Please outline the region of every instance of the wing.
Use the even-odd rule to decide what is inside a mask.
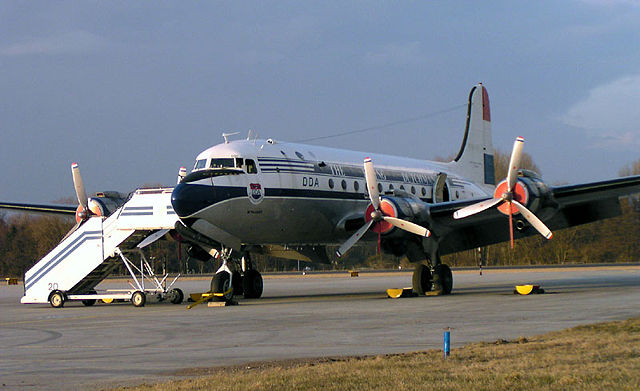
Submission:
[[[640,193],[640,175],[598,182],[556,187],[548,187],[541,182],[530,182],[529,185],[539,192],[533,208],[534,213],[552,230],[570,227],[620,215],[621,211],[619,197]],[[495,208],[492,208],[460,220],[453,218],[453,213],[462,208],[483,201],[483,199],[476,199],[469,201],[458,201],[428,205],[427,221],[422,223],[430,228],[436,237],[431,240],[438,240],[440,255],[446,254],[502,242],[509,240],[508,219]],[[523,222],[520,229],[515,229],[514,238],[522,238],[538,233],[529,224]]]
[[[67,205],[56,205],[34,204],[16,203],[0,202],[0,209],[16,210],[18,211],[38,213],[52,214],[75,215],[77,206]]]

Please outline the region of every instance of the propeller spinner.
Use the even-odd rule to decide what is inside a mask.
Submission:
[[[513,227],[513,215],[519,213],[543,236],[547,239],[551,239],[552,233],[549,229],[543,222],[524,206],[528,198],[528,192],[526,187],[521,183],[517,181],[517,175],[522,155],[522,150],[524,143],[524,138],[519,137],[515,140],[510,160],[507,178],[500,183],[495,190],[493,199],[483,201],[466,207],[454,212],[453,217],[456,219],[461,219],[478,213],[497,205],[500,212],[509,216],[509,224],[511,248],[514,246]]]
[[[378,246],[380,243],[380,236],[384,229],[383,225],[390,225],[420,236],[427,237],[431,234],[429,230],[417,224],[392,216],[393,206],[387,201],[380,198],[375,170],[371,159],[368,156],[364,161],[364,169],[368,192],[371,204],[367,209],[366,223],[345,242],[339,248],[336,253],[339,258],[344,254],[372,227],[374,231],[378,233]]]

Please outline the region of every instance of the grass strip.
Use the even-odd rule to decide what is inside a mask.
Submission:
[[[419,389],[452,390],[640,390],[640,317],[622,321],[588,325],[528,338],[523,337],[513,341],[500,340],[492,343],[474,343],[452,350],[450,357],[444,361],[441,350],[434,350],[404,354],[341,358],[327,358],[311,360],[292,360],[222,368],[194,369],[181,374],[194,376],[183,380],[121,388],[117,390],[303,390],[414,390]]]

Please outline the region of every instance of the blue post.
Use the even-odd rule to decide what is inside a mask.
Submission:
[[[449,356],[450,352],[450,331],[448,327],[444,332],[444,336],[443,347],[444,357],[445,359]]]

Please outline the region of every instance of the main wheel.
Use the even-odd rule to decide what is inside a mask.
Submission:
[[[169,299],[169,301],[173,304],[181,304],[184,298],[184,294],[181,289],[178,288],[174,288],[169,291],[167,295]]]
[[[96,302],[98,300],[94,299],[87,299],[81,301],[83,305],[88,306],[93,306]],[[96,294],[96,291],[94,290],[92,290],[88,293],[91,294]]]
[[[234,292],[231,284],[230,273],[223,271],[214,275],[211,284],[211,291],[215,294],[223,294],[221,295],[214,295],[213,298],[214,301],[229,301],[232,299]]]
[[[244,292],[243,287],[243,278],[239,271],[234,271],[232,274],[232,279],[233,293],[236,297],[237,296],[243,295]]]
[[[142,307],[145,305],[146,301],[146,295],[141,291],[135,291],[132,295],[131,299],[131,303],[136,307]]]
[[[412,288],[415,293],[422,295],[431,290],[432,280],[432,275],[430,269],[426,265],[422,264],[418,264],[415,268],[412,279]]]
[[[445,264],[438,264],[434,269],[434,285],[439,284],[441,287],[443,295],[447,295],[452,292],[453,284],[453,278],[451,270],[449,266]]]
[[[243,279],[243,289],[245,298],[260,298],[263,292],[263,280],[261,274],[257,271],[253,269],[250,269],[245,272]]]
[[[61,308],[64,306],[65,298],[64,293],[58,290],[57,290],[55,291],[54,291],[50,294],[49,299],[50,305],[54,308]]]

